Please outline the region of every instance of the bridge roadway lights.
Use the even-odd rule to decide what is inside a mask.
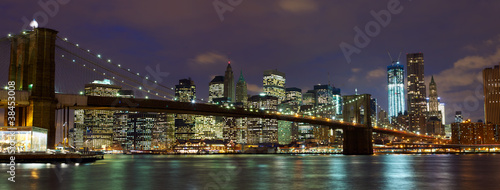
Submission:
[[[343,153],[345,155],[372,155],[373,153],[372,136],[372,128],[350,127],[344,130],[343,136],[344,134]]]

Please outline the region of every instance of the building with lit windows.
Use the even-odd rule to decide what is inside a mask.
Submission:
[[[224,76],[215,76],[213,80],[209,83],[209,91],[208,102],[210,103],[214,103],[214,99],[219,98],[223,98],[224,96]]]
[[[306,105],[315,106],[316,104],[315,91],[313,90],[308,90],[307,92],[303,94],[303,102],[302,100],[303,104],[301,105]]]
[[[399,64],[399,61],[387,67],[388,76],[387,74],[388,88],[388,101],[389,105],[388,106],[389,110],[388,117],[396,117],[400,114],[404,113],[406,109],[405,95],[404,90],[404,66]]]
[[[425,134],[426,132],[426,116],[425,114],[427,109],[426,92],[426,87],[424,77],[424,58],[423,53],[413,53],[411,54],[407,54],[407,94],[409,121],[409,126],[411,131],[418,132]]]
[[[439,103],[438,110],[440,111],[442,118],[441,118],[443,126],[444,125],[446,125],[446,116],[445,107],[445,103]],[[438,99],[439,101],[439,98]]]
[[[247,137],[247,144],[272,143],[278,143],[278,120],[274,119],[264,118],[248,118],[247,125],[248,136]],[[257,109],[269,111],[276,111],[278,103],[278,97],[262,94],[260,95],[256,95],[249,98],[248,101],[249,107],[252,109]]]
[[[286,96],[285,101],[292,105],[302,105],[302,91],[300,88],[292,87],[290,88],[286,88]]]
[[[497,65],[492,68],[487,68],[483,70],[483,79],[484,101],[484,105],[485,123],[500,124],[500,66]]]
[[[9,126],[5,127],[0,127],[0,152],[7,153],[10,146],[14,146],[16,148],[15,151],[16,153],[21,152],[42,151],[46,151],[47,147],[47,136],[48,130],[43,128],[35,127],[12,127]]]
[[[333,87],[329,85],[315,85],[314,88],[316,101],[316,106],[322,106],[329,105],[333,105]]]
[[[500,125],[494,124],[488,123],[490,124],[485,124],[481,122],[474,123],[469,120],[458,123],[452,123],[451,125],[452,135],[451,140],[452,138],[452,144],[496,144],[500,143],[499,138],[499,129]]]
[[[196,98],[196,87],[194,83],[195,82],[190,79],[192,78],[187,78],[189,79],[183,79],[179,80],[179,84],[175,86],[175,99],[176,101],[185,102],[195,102]]]
[[[113,116],[117,111],[103,110],[75,110],[74,126],[72,131],[76,134],[84,134],[82,139],[83,143],[80,143],[80,137],[74,136],[73,142],[78,142],[78,146],[82,145],[85,147],[92,149],[102,149],[111,148],[113,145],[113,129],[114,121]],[[86,84],[84,94],[87,96],[95,96],[118,97],[122,86],[115,85],[109,80],[105,78],[102,82],[97,80],[90,84]]]
[[[281,145],[287,145],[291,143],[292,141],[292,122],[279,120],[278,123],[278,143]]]
[[[342,111],[343,107],[342,102],[341,89],[339,88],[333,88],[333,105],[335,105],[335,108],[336,118],[340,119],[341,117],[342,119]]]
[[[276,70],[266,70],[265,72],[264,70],[263,83],[263,89],[265,94],[271,96],[277,97],[278,99],[278,103],[285,100],[285,81],[286,83],[285,77],[285,73],[280,72]]]

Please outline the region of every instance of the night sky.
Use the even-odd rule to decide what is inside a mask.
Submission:
[[[406,53],[424,52],[426,85],[430,82],[431,75],[434,75],[441,101],[446,103],[447,123],[451,123],[455,110],[462,110],[465,117],[474,120],[483,119],[482,79],[480,74],[483,68],[490,67],[500,62],[500,1],[444,0],[397,1],[389,0],[375,1],[371,0],[357,1],[268,0],[218,1],[207,0],[189,1],[182,0],[174,1],[124,1],[112,0],[104,1],[48,0],[48,2],[58,2],[56,11],[47,11],[34,0],[3,0],[0,4],[0,35],[20,32],[25,20],[32,20],[35,15],[41,26],[58,30],[61,37],[66,37],[71,41],[140,72],[145,72],[145,68],[160,66],[161,71],[170,73],[162,80],[165,86],[174,86],[182,78],[191,77],[197,86],[197,97],[208,98],[208,84],[215,75],[224,75],[228,56],[232,61],[232,66],[237,80],[241,69],[248,83],[249,93],[256,94],[261,91],[263,70],[276,69],[286,73],[286,87],[300,87],[304,92],[319,84],[327,84],[330,76],[331,84],[341,89],[343,95],[353,94],[356,87],[360,93],[371,93],[383,108],[387,109],[387,83],[386,66],[392,63],[386,51],[391,51],[394,60],[402,50],[401,63],[406,64]],[[343,42],[354,46],[355,26],[365,32],[365,24],[377,21],[370,12],[388,10],[388,3],[396,6],[399,1],[398,9],[386,26],[374,33],[366,47],[359,49],[359,54],[353,53],[349,64],[339,46]],[[221,9],[226,8],[222,21],[214,5],[215,1]]]

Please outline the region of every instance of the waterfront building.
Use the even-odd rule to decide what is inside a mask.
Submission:
[[[116,111],[106,110],[75,110],[75,116],[73,133],[74,137],[74,142],[80,142],[78,135],[83,134],[83,146],[92,149],[102,149],[111,148],[113,145],[113,124],[114,126],[113,116]],[[84,94],[87,96],[95,96],[118,97],[121,87],[113,84],[109,79],[105,79],[101,81],[95,80],[90,84],[86,84]],[[82,145],[80,144],[76,146]]]
[[[485,124],[481,122],[471,122],[469,119],[460,123],[451,123],[452,137],[452,144],[496,144],[500,143],[499,138],[499,129],[500,125],[494,124],[488,123],[490,124]]]
[[[264,118],[248,118],[247,124],[248,138],[248,144],[271,143],[278,143],[278,120],[274,119]],[[249,107],[252,109],[258,109],[266,111],[277,111],[277,107],[279,99],[278,97],[262,94],[260,95],[256,95],[249,98],[248,101]]]
[[[291,143],[292,141],[292,122],[288,121],[279,120],[278,123],[278,143],[281,145],[287,145]]]

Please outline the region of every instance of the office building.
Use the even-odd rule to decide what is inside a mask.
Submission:
[[[411,54],[407,54],[407,94],[409,121],[409,126],[411,131],[418,132],[424,134],[426,129],[426,115],[425,115],[427,108],[426,103],[426,89],[424,77],[424,60],[423,53],[413,53]]]
[[[460,123],[451,123],[452,137],[452,144],[496,144],[500,143],[499,138],[499,129],[500,125],[494,124],[488,123],[490,124],[485,124],[481,122],[477,122],[477,123],[467,120]]]
[[[292,105],[298,105],[298,106],[302,105],[302,91],[300,88],[292,87],[290,88],[286,88],[286,95],[285,102]]]
[[[247,91],[247,84],[243,76],[242,70],[240,73],[240,76],[236,85],[236,103],[240,104],[244,107],[246,107],[247,103],[248,96]]]
[[[219,98],[223,98],[224,96],[224,76],[215,76],[209,84],[209,91],[208,102],[213,104],[214,103],[214,99]]]
[[[483,70],[483,79],[484,101],[484,107],[485,123],[500,124],[500,68],[497,64],[494,68],[487,68]]]
[[[460,123],[463,122],[463,118],[462,113],[461,111],[456,111],[455,118],[454,122],[456,123]]]
[[[400,114],[404,113],[406,109],[405,95],[404,90],[404,66],[399,64],[399,61],[395,61],[397,62],[387,67],[388,76],[387,74],[388,88],[388,104],[389,102],[388,108],[389,114],[388,112],[388,117],[396,117]]]
[[[82,146],[91,149],[105,149],[113,147],[113,127],[114,123],[113,116],[116,111],[104,110],[75,110],[75,114],[74,127],[73,131],[75,136],[74,142],[78,143],[78,146]],[[114,85],[110,80],[106,79],[101,81],[95,80],[90,84],[86,84],[84,94],[87,96],[94,96],[117,97],[121,89],[121,86]],[[83,138],[78,137],[79,134],[83,134]],[[81,139],[84,142],[80,142]]]
[[[271,96],[277,97],[278,99],[278,103],[280,103],[285,100],[285,86],[286,78],[285,73],[280,72],[276,70],[266,70],[265,72],[264,70],[263,81],[263,89],[265,94]]]
[[[190,79],[192,78],[187,78],[189,79],[183,79],[179,80],[179,84],[175,86],[175,101],[184,102],[195,102],[196,98],[196,87],[194,83],[195,82]]]
[[[234,102],[235,100],[235,88],[234,75],[231,67],[231,63],[229,60],[228,63],[225,73],[224,80],[224,97],[228,99],[229,102]]]

